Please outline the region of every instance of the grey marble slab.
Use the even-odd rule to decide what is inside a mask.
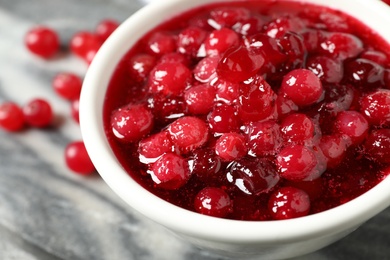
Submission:
[[[79,127],[71,120],[69,103],[61,99],[54,94],[50,84],[54,75],[61,71],[71,71],[83,76],[87,68],[83,62],[71,56],[66,50],[66,46],[73,34],[80,30],[92,30],[102,18],[112,18],[122,21],[143,5],[136,0],[0,0],[0,102],[11,100],[23,104],[35,97],[43,97],[51,102],[58,118],[56,128],[44,130],[31,129],[17,134],[10,134],[0,130],[0,259],[9,260],[83,259],[136,260],[216,260],[221,258],[210,255],[180,240],[161,227],[144,218],[126,206],[107,186],[98,176],[83,177],[73,174],[66,168],[63,157],[64,147],[71,141],[81,139]],[[390,209],[387,209],[350,235],[336,243],[319,251],[297,259],[305,260],[346,259],[390,259]],[[60,58],[48,61],[39,60],[28,53],[23,45],[23,37],[27,30],[37,24],[43,24],[53,27],[60,33],[64,51]]]

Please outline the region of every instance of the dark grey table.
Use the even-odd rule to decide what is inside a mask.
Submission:
[[[61,58],[48,61],[39,60],[28,53],[23,44],[23,37],[28,29],[37,24],[49,25],[59,31],[63,45],[66,46],[73,34],[80,30],[92,30],[101,19],[112,18],[122,21],[141,7],[143,3],[136,0],[0,0],[0,102],[11,100],[23,104],[35,97],[43,97],[50,101],[59,119],[58,127],[54,129],[38,130],[31,129],[17,134],[10,134],[0,130],[0,259],[7,260],[13,259],[22,260],[75,259],[97,260],[101,259],[116,260],[185,260],[196,259],[215,260],[220,258],[207,254],[178,239],[164,229],[149,221],[127,207],[106,185],[98,176],[83,177],[73,174],[66,168],[63,157],[64,147],[71,141],[81,139],[79,126],[72,121],[69,112],[70,108],[69,103],[55,95],[50,84],[53,77],[57,72],[71,71],[83,76],[87,68],[84,63],[71,55],[65,50]],[[346,238],[322,250],[297,259],[333,259],[390,259],[390,208],[371,220]]]

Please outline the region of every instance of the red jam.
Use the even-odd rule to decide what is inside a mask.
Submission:
[[[145,35],[121,60],[110,82],[104,105],[104,124],[107,137],[113,151],[124,168],[140,185],[161,198],[185,209],[216,217],[244,220],[274,220],[294,218],[324,211],[350,201],[373,187],[390,173],[390,46],[373,31],[357,20],[337,11],[309,4],[285,1],[241,1],[208,5],[180,15],[163,23]]]

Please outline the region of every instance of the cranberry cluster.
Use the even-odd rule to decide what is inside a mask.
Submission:
[[[15,103],[10,101],[0,104],[0,127],[9,132],[17,132],[26,128],[26,126],[41,128],[54,127],[54,114],[51,104],[47,100],[40,98],[34,98],[27,104],[22,107]],[[69,45],[72,53],[80,57],[87,62],[91,62],[98,49],[108,37],[118,26],[118,22],[107,18],[99,23],[94,33],[84,31],[76,33],[72,38]],[[28,31],[25,36],[25,45],[30,52],[43,59],[49,59],[54,57],[59,53],[60,41],[58,34],[55,30],[46,26],[37,26]],[[82,80],[78,75],[68,72],[59,72],[53,79],[51,83],[53,90],[61,97],[71,102],[70,114],[77,123],[79,122],[79,98],[82,86]],[[65,149],[65,161],[67,165],[73,172],[84,175],[92,173],[96,170],[89,157],[83,142],[81,141],[74,141],[67,145]]]
[[[107,97],[106,106],[109,110],[106,122],[107,134],[114,150],[130,172],[137,171],[140,182],[154,193],[175,204],[211,216],[242,219],[288,219],[307,215],[339,205],[361,194],[376,184],[387,174],[390,160],[390,75],[388,54],[390,47],[379,40],[367,43],[376,39],[368,28],[348,16],[326,9],[308,5],[303,6],[282,1],[260,12],[261,7],[234,3],[211,7],[183,15],[147,34],[124,58],[113,79]],[[140,163],[131,158],[136,150]],[[350,173],[349,168],[358,171]]]

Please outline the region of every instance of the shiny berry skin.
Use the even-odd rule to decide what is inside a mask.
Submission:
[[[48,126],[52,123],[53,119],[53,113],[51,105],[45,100],[43,99],[38,98],[32,100],[26,104],[23,108],[23,112],[25,119],[26,123],[27,123],[31,126],[41,128],[47,127]]]
[[[222,165],[221,163],[221,159],[215,154],[215,150],[210,148],[202,148],[194,151],[191,157],[192,164],[190,168],[191,172],[195,175],[201,180],[205,182],[209,182],[214,180],[218,177],[217,173],[221,170]]]
[[[255,75],[260,69],[264,63],[264,58],[262,53],[256,52],[250,48],[243,45],[237,45],[239,46],[229,48],[223,55],[217,67],[217,73],[219,77],[225,80],[233,82],[241,82],[247,80]]]
[[[334,122],[335,126],[335,132],[347,136],[350,140],[352,145],[356,145],[361,143],[365,138],[368,134],[369,126],[367,119],[360,113],[356,111],[343,111],[338,114]]]
[[[156,56],[161,56],[165,54],[172,53],[176,50],[177,46],[176,45],[176,40],[174,36],[174,35],[162,32],[158,32],[156,33],[152,34],[147,43],[147,51],[152,54]]]
[[[139,143],[138,150],[140,161],[147,164],[154,162],[161,156],[165,153],[174,151],[173,145],[169,137],[169,133],[165,131],[157,133],[146,138],[141,140]]]
[[[133,79],[138,82],[143,82],[147,80],[148,76],[151,71],[155,66],[157,61],[155,57],[151,55],[147,54],[139,54],[132,57],[129,62],[129,73],[132,79]]]
[[[296,69],[286,74],[283,78],[280,91],[284,94],[295,103],[299,106],[307,106],[313,104],[318,101],[321,97],[323,93],[323,89],[322,84],[320,80],[312,71],[305,69]]]
[[[233,47],[238,45],[240,41],[238,34],[234,31],[230,29],[226,28],[220,28],[222,29],[212,31],[204,42],[206,53],[209,56],[214,56],[223,54],[228,48]]]
[[[115,20],[111,19],[105,19],[101,21],[100,21],[97,26],[95,30],[96,35],[103,41],[105,41],[119,26],[119,22]]]
[[[184,185],[188,180],[190,176],[189,166],[186,160],[179,155],[172,153],[166,153],[158,159],[155,163],[151,165],[149,172],[151,175],[153,180],[159,188],[170,190],[178,189]]]
[[[241,84],[240,89],[240,95],[238,99],[237,106],[238,115],[240,119],[244,122],[257,121],[264,119],[272,115],[275,110],[275,103],[276,95],[269,84],[261,77],[256,77],[248,84]]]
[[[386,89],[379,89],[374,92],[363,97],[360,102],[361,107],[360,108],[361,113],[365,115],[368,121],[372,124],[378,126],[390,126],[390,90]]]
[[[376,130],[373,130],[368,136],[365,141],[364,145],[365,151],[365,155],[372,160],[376,161],[377,162],[385,164],[389,164],[390,162],[390,129],[380,129]]]
[[[278,154],[276,159],[276,163],[280,176],[288,180],[299,181],[306,180],[310,180],[314,179],[313,176],[317,175],[316,168],[318,161],[316,155],[313,150],[305,146],[301,145],[291,145],[283,148]]]
[[[181,152],[186,153],[200,147],[205,144],[208,139],[208,128],[206,122],[196,117],[189,116],[185,116],[178,119],[169,125],[167,130],[168,130],[171,139],[175,146],[177,146]]]
[[[141,104],[130,104],[119,108],[114,111],[111,116],[111,129],[115,137],[119,140],[123,142],[133,142],[137,141],[143,137],[150,132],[152,128],[154,123],[154,119],[153,115],[150,110]]]
[[[345,157],[348,147],[348,141],[343,138],[339,135],[326,135],[322,137],[320,141],[319,146],[323,153],[326,159],[327,163],[327,168],[329,169],[334,168],[340,164]]]
[[[230,28],[234,26],[237,22],[243,21],[249,18],[250,17],[250,13],[248,9],[244,8],[238,8],[240,7],[235,8],[227,7],[221,7],[215,9],[210,12],[210,18],[214,21],[221,27],[225,27]]]
[[[223,189],[214,187],[206,187],[200,191],[195,197],[194,201],[194,205],[195,211],[201,214],[207,215],[209,216],[218,217],[222,218],[227,216],[232,210],[233,202],[228,195]]]
[[[294,113],[284,118],[280,125],[282,134],[285,141],[286,142],[298,143],[303,144],[307,142],[312,140],[315,134],[315,126],[313,121],[309,117],[304,114],[300,113]]]
[[[258,34],[251,35],[247,40],[251,50],[261,53],[262,53],[265,60],[265,64],[269,64],[270,63],[275,67],[279,66],[282,62],[286,60],[286,54],[283,53],[279,45],[277,40],[265,34],[261,33],[256,33]]]
[[[344,71],[343,69],[343,65],[335,60],[326,56],[313,56],[309,58],[308,58],[306,62],[306,68],[312,71],[321,81],[329,83],[338,83],[342,80]]]
[[[15,132],[19,131],[23,129],[25,124],[25,121],[22,109],[15,103],[13,102],[5,102],[1,104],[0,105],[0,126],[7,131],[11,132]]]
[[[268,192],[278,183],[280,178],[279,175],[274,167],[273,163],[263,158],[259,158],[253,159],[243,158],[242,160],[235,161],[230,164],[228,168],[227,177],[228,181],[235,185],[236,187],[244,193],[250,195],[257,195]]]
[[[148,99],[148,106],[151,110],[156,120],[163,123],[171,122],[174,120],[187,114],[187,110],[185,102],[183,97],[179,96],[167,96],[161,93],[157,93],[152,96]]]
[[[383,85],[384,73],[384,68],[378,64],[372,61],[359,58],[346,63],[344,76],[346,80],[357,88],[359,88],[366,91],[372,89],[380,87]]]
[[[348,33],[336,32],[329,32],[327,33],[323,32],[322,35],[321,40],[318,45],[319,46],[318,51],[323,54],[333,58],[336,58],[340,60],[344,60],[350,58],[357,57],[363,50],[363,44],[361,40],[357,37],[353,35]]]
[[[177,95],[181,94],[190,83],[192,77],[191,72],[186,66],[181,63],[158,63],[153,69],[150,73],[148,82],[150,93],[156,93],[160,92],[166,95]]]
[[[240,123],[239,119],[234,108],[234,107],[227,105],[223,104],[218,106],[217,106],[208,114],[207,118],[211,132],[219,134],[222,133],[234,132],[238,132],[239,131]]]
[[[81,141],[76,141],[71,143],[70,143],[66,146],[65,151],[65,161],[68,168],[74,172],[81,175],[88,175],[94,172],[95,168],[88,154],[85,146],[83,142]]]
[[[102,40],[96,35],[90,32],[85,31],[81,31],[77,33],[71,38],[70,44],[70,48],[73,53],[77,56],[82,58],[85,59],[89,56],[91,56],[91,51],[95,52],[99,49],[102,44]]]
[[[299,32],[304,28],[304,24],[303,21],[298,18],[294,17],[282,16],[284,17],[278,17],[277,19],[273,20],[264,26],[265,30],[265,32],[269,37],[276,38],[280,38],[284,36],[287,32],[294,32],[298,33]]]
[[[217,80],[213,82],[213,86],[216,90],[216,102],[223,103],[230,105],[234,103],[235,103],[239,96],[239,90],[240,86],[239,83],[232,83],[221,79],[217,79]]]
[[[198,27],[192,26],[193,27],[188,27],[179,33],[177,40],[177,48],[179,53],[185,54],[194,57],[196,57],[198,53],[199,49],[207,36],[207,32],[202,29]]]
[[[282,187],[274,192],[271,196],[268,203],[268,208],[271,215],[274,220],[278,220],[291,219],[308,215],[310,208],[310,199],[307,193],[302,190],[292,187]]]
[[[67,72],[61,72],[63,73],[59,73],[53,78],[52,85],[56,93],[62,97],[66,99],[71,100],[79,99],[82,87],[82,82],[81,78],[77,75],[73,73]]]
[[[189,112],[196,115],[206,114],[210,112],[212,110],[216,93],[215,89],[207,84],[202,84],[200,85],[194,86],[185,91],[184,96],[185,101]]]
[[[361,53],[359,57],[363,59],[369,60],[374,62],[382,66],[385,66],[389,64],[389,62],[388,57],[384,53],[380,51],[371,50],[367,50],[362,53]]]
[[[218,56],[213,56],[209,57],[206,57],[201,60],[196,66],[193,71],[194,77],[194,78],[200,82],[205,83],[209,82],[216,78],[216,70],[220,57]]]
[[[38,56],[46,59],[51,57],[55,55],[59,50],[60,45],[60,41],[57,32],[50,28],[43,26],[38,26],[31,29],[26,33],[25,38],[25,44],[28,49],[34,54]]]
[[[304,64],[307,55],[307,51],[305,45],[303,37],[299,34],[291,32],[286,32],[284,36],[280,40],[279,38],[278,44],[281,48],[283,53],[285,53],[287,57],[283,64],[282,68],[284,71],[288,71],[294,69],[302,68]]]
[[[283,141],[282,136],[280,130],[280,126],[273,120],[254,122],[244,126],[244,133],[246,134],[248,149],[249,149],[248,154],[252,156],[259,157],[265,156],[274,155],[278,152],[281,147]]]
[[[231,161],[241,159],[247,152],[247,148],[244,136],[240,134],[236,133],[225,133],[221,137],[220,136],[216,142],[215,147],[216,154],[224,161]]]
[[[76,99],[71,101],[71,115],[73,119],[76,123],[79,123],[80,122],[79,117],[79,99]]]

